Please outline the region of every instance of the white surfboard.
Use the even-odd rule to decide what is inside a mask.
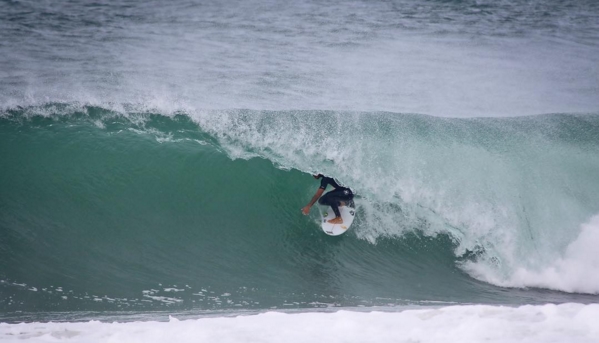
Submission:
[[[340,213],[343,220],[343,224],[334,224],[328,223],[328,220],[335,218],[335,215],[332,209],[328,206],[327,206],[322,219],[321,225],[324,232],[329,235],[334,236],[340,235],[346,232],[350,227],[353,222],[355,215],[355,209],[348,206],[343,206],[339,207]]]

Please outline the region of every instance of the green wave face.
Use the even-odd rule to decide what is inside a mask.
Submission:
[[[575,283],[572,289],[549,283],[539,286],[517,278],[521,270],[542,271],[566,255],[568,246],[578,238],[582,225],[599,210],[599,115],[556,115],[495,119],[449,119],[407,114],[310,111],[202,111],[169,115],[130,110],[117,112],[104,108],[65,104],[50,105],[5,111],[0,122],[0,307],[4,313],[16,312],[166,309],[211,310],[488,302],[497,303],[595,301],[599,286]],[[318,205],[307,218],[300,213],[319,185],[309,174],[315,170],[336,177],[357,191],[357,219],[348,234],[331,238],[320,231]],[[552,292],[547,289],[592,295]],[[529,290],[520,287],[546,288]]]

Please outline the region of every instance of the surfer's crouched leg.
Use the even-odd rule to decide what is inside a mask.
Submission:
[[[346,203],[351,202],[353,205],[353,194],[349,191],[345,189],[337,189],[327,193],[319,199],[319,204],[324,205],[330,206],[335,214],[336,218],[327,221],[332,224],[342,224],[343,222],[339,209],[342,201]]]
[[[335,218],[329,220],[328,222],[332,224],[339,224],[343,223],[343,220],[340,213],[339,208],[339,202],[337,202],[333,204],[329,204],[335,214]]]

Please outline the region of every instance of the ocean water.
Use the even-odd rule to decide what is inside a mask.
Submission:
[[[221,337],[223,341],[280,341],[286,336],[302,342],[325,336],[330,341],[436,341],[447,336],[466,341],[597,341],[599,285],[599,3],[595,1],[229,1],[73,1],[0,1],[0,323],[0,340],[159,341],[177,334],[180,341]],[[300,211],[318,188],[310,173],[333,175],[356,191],[357,218],[350,231],[339,237],[327,237],[319,228],[322,209],[315,205],[308,217]],[[275,326],[269,339],[261,336],[262,328]],[[302,332],[298,322],[316,330]]]

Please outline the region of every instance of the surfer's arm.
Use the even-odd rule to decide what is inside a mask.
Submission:
[[[319,188],[311,200],[309,204],[302,209],[302,212],[306,215],[309,213],[310,209],[313,205],[321,196],[324,191],[324,189],[323,188]]]

